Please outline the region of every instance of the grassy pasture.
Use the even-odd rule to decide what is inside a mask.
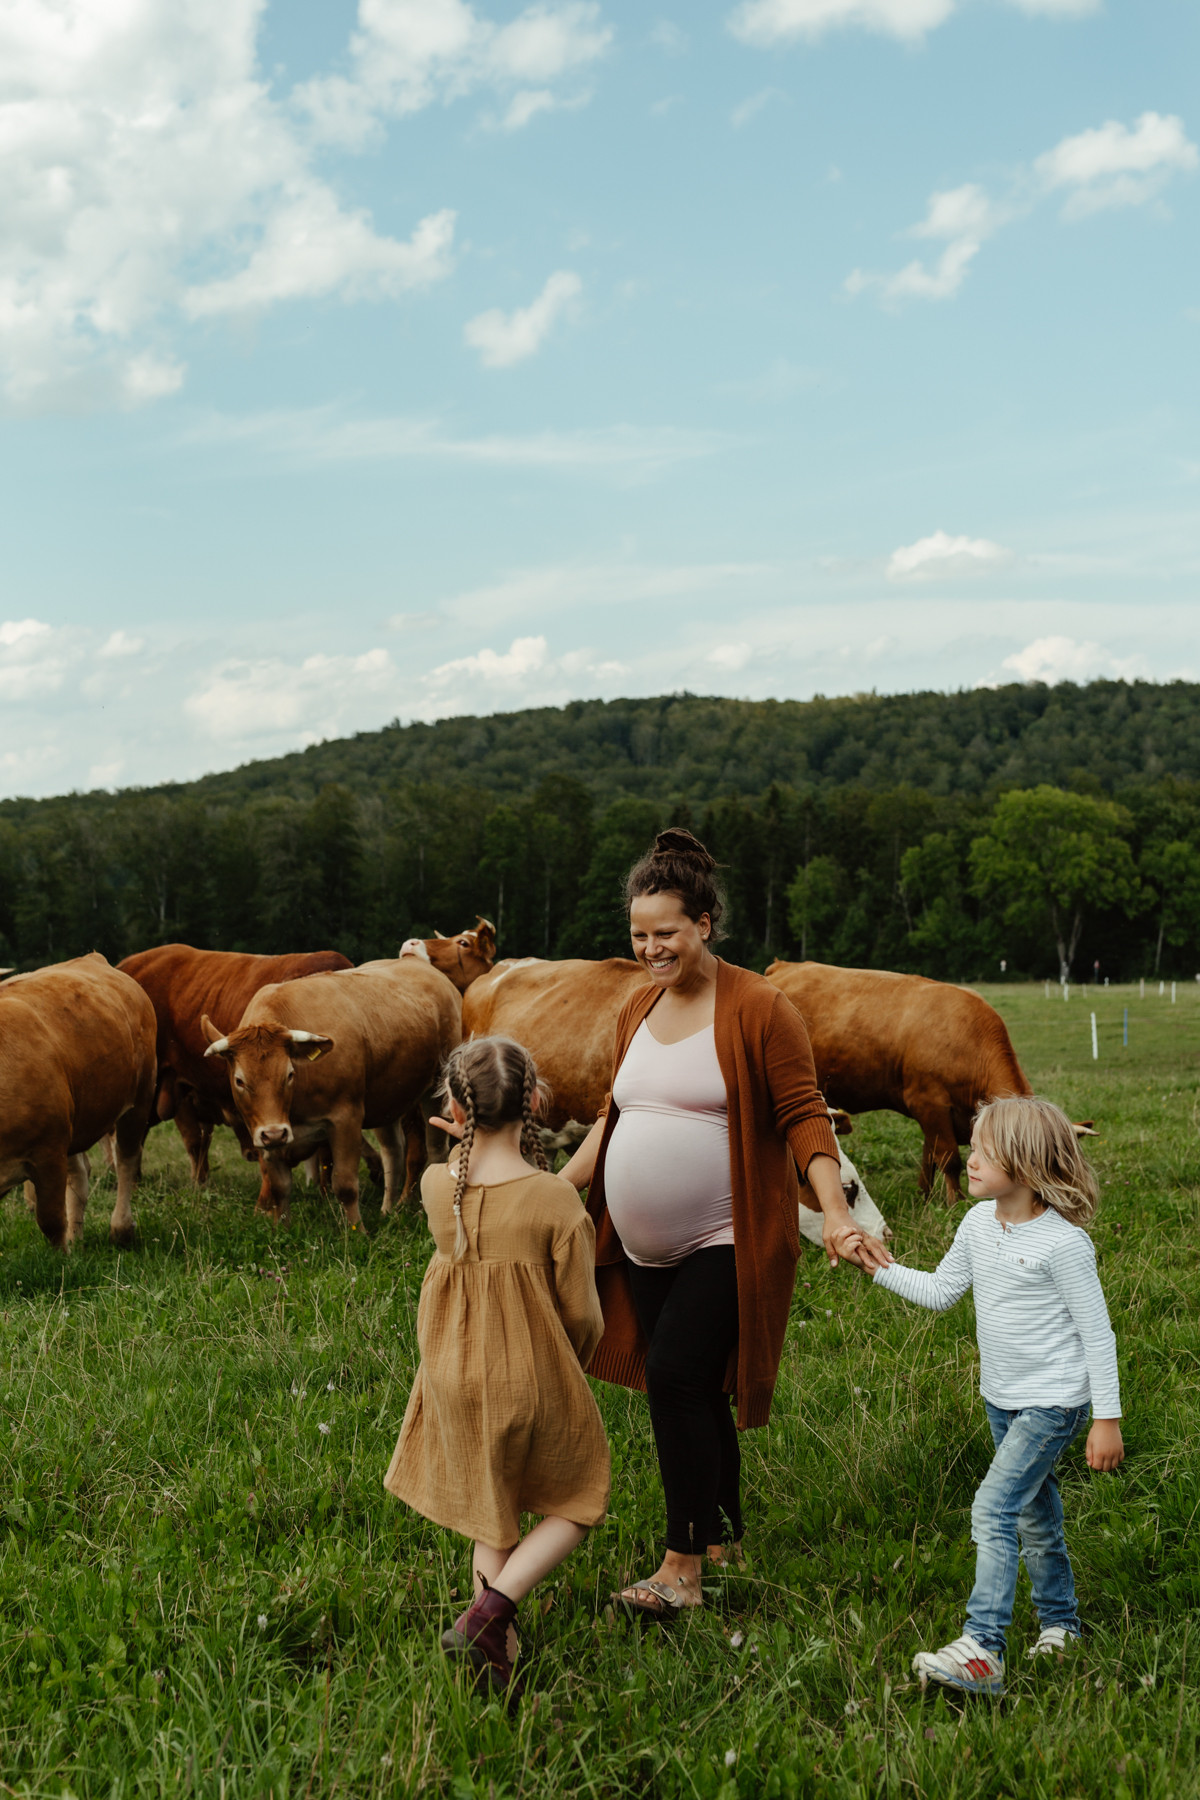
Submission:
[[[421,1218],[406,1218],[345,1239],[327,1203],[300,1190],[290,1231],[273,1235],[251,1212],[256,1178],[224,1142],[211,1191],[191,1194],[172,1134],[155,1132],[137,1200],[139,1248],[119,1255],[106,1244],[107,1183],[97,1184],[83,1247],[66,1261],[42,1242],[17,1193],[0,1202],[0,1793],[47,1797],[449,1794],[453,1796],[741,1796],[1182,1796],[1200,1793],[1200,1565],[1196,1523],[1200,1508],[1200,1148],[1200,990],[1193,983],[1175,1004],[1126,989],[1045,1000],[1042,987],[991,989],[1037,1088],[1098,1123],[1104,1206],[1094,1234],[1121,1351],[1129,1459],[1118,1477],[1089,1478],[1080,1438],[1063,1469],[1068,1532],[1091,1642],[1066,1665],[1030,1667],[1021,1653],[1036,1631],[1023,1584],[1010,1651],[1010,1693],[1004,1708],[923,1699],[907,1673],[912,1650],[957,1635],[972,1571],[967,1509],[988,1455],[969,1303],[941,1319],[909,1309],[806,1251],[772,1427],[744,1438],[751,1568],[713,1587],[710,1609],[670,1634],[638,1633],[604,1612],[609,1588],[652,1567],[661,1505],[643,1399],[599,1388],[615,1458],[611,1518],[523,1612],[530,1693],[513,1720],[455,1686],[435,1642],[469,1577],[466,1547],[390,1502],[380,1487],[414,1368],[415,1303],[429,1245]],[[951,1239],[956,1215],[918,1201],[916,1127],[885,1114],[861,1120],[849,1145],[908,1259],[930,1267]],[[1092,1062],[1088,1012],[1097,1006],[1101,1060]],[[1130,1007],[1130,1046],[1121,1048],[1122,1006]]]

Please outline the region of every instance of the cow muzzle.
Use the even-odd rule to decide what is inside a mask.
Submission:
[[[258,1149],[274,1149],[289,1145],[293,1140],[293,1132],[290,1124],[284,1124],[257,1127],[253,1135],[253,1142]]]

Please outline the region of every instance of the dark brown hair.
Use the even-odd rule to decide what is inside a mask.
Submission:
[[[653,849],[629,870],[625,886],[626,912],[637,898],[662,893],[676,893],[688,918],[696,921],[707,912],[711,922],[710,943],[718,941],[722,935],[719,926],[725,907],[724,895],[716,876],[717,862],[691,832],[680,826],[658,833]]]
[[[549,1090],[540,1082],[533,1059],[525,1048],[510,1037],[500,1035],[466,1041],[452,1051],[443,1066],[441,1092],[447,1098],[456,1099],[467,1117],[460,1147],[453,1204],[456,1226],[453,1260],[458,1261],[468,1248],[462,1217],[462,1202],[468,1182],[470,1154],[477,1130],[495,1131],[519,1119],[522,1123],[520,1155],[544,1171],[549,1167],[534,1118],[534,1093],[548,1097]]]

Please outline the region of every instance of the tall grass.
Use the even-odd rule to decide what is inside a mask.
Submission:
[[[969,1303],[940,1318],[908,1308],[806,1251],[771,1427],[744,1437],[749,1569],[710,1581],[708,1609],[665,1634],[613,1619],[609,1590],[654,1566],[663,1516],[643,1399],[598,1387],[614,1454],[611,1518],[521,1611],[528,1694],[513,1716],[467,1693],[437,1651],[437,1634],[469,1583],[468,1547],[389,1501],[380,1486],[414,1370],[415,1302],[430,1243],[415,1215],[349,1238],[315,1192],[297,1199],[291,1231],[274,1233],[253,1215],[253,1175],[227,1146],[208,1194],[191,1193],[172,1137],[156,1132],[137,1204],[139,1248],[119,1255],[106,1245],[103,1194],[98,1192],[81,1249],[64,1261],[41,1241],[17,1194],[0,1203],[0,1792],[43,1797],[395,1795],[786,1796],[1182,1796],[1197,1793],[1200,1460],[1197,1082],[1200,994],[1184,992],[1177,1006],[1118,990],[1066,1005],[1034,988],[994,993],[1035,1084],[1103,1131],[1093,1148],[1105,1195],[1094,1238],[1121,1350],[1128,1460],[1119,1476],[1090,1478],[1077,1442],[1062,1471],[1069,1539],[1090,1640],[1069,1660],[1030,1665],[1021,1654],[1037,1630],[1023,1584],[1011,1643],[1009,1696],[1002,1707],[923,1697],[907,1671],[913,1650],[957,1636],[972,1572],[969,1500],[989,1457]],[[884,1114],[859,1121],[851,1148],[907,1259],[930,1267],[950,1241],[957,1215],[918,1200],[916,1128]],[[1086,1012],[1100,1011],[1101,1061],[1092,1064]],[[1132,1005],[1130,1049],[1120,1049],[1120,1007]]]

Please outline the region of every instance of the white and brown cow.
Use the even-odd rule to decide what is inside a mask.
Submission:
[[[207,1055],[227,1063],[233,1099],[267,1178],[258,1205],[280,1222],[288,1220],[292,1168],[328,1143],[332,1160],[332,1184],[348,1225],[360,1224],[358,1170],[363,1127],[373,1129],[383,1156],[385,1182],[383,1213],[392,1211],[404,1162],[402,1121],[432,1085],[442,1061],[461,1038],[461,999],[451,983],[426,962],[410,957],[366,963],[358,968],[269,985],[252,997],[236,1029],[224,1034],[205,1016],[201,1025],[209,1044]]]
[[[400,947],[399,957],[416,957],[428,962],[446,976],[460,993],[464,993],[473,982],[490,971],[495,961],[497,946],[495,930],[491,922],[479,915],[474,930],[465,930],[450,938],[438,933],[431,939],[408,938]]]
[[[23,1181],[40,1229],[55,1247],[69,1249],[81,1234],[89,1184],[88,1150],[109,1133],[114,1134],[118,1192],[110,1221],[110,1241],[125,1246],[134,1236],[131,1198],[142,1143],[154,1105],[156,1066],[154,1006],[138,984],[95,953],[4,980],[0,994],[0,1193]]]

